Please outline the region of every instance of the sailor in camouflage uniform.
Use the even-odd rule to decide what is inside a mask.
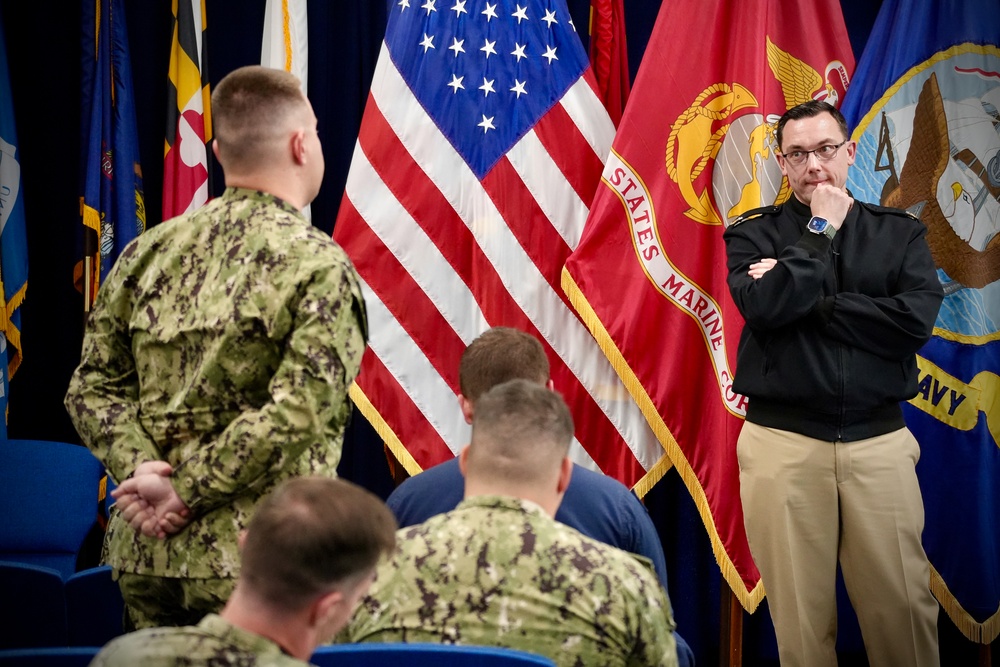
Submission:
[[[313,474],[334,477],[351,408],[347,391],[358,370],[367,335],[364,304],[355,271],[343,250],[306,220],[299,211],[317,195],[325,168],[314,114],[294,75],[250,66],[235,71],[221,81],[212,98],[216,134],[214,149],[227,178],[225,194],[195,212],[155,226],[127,246],[105,281],[87,325],[80,366],[71,380],[65,403],[81,438],[120,483],[105,545],[105,559],[117,572],[131,622],[137,627],[194,624],[207,612],[217,611],[231,591],[239,567],[237,539],[259,499],[285,478]]]
[[[91,664],[97,667],[173,667],[178,665],[224,667],[293,667],[306,665],[315,648],[343,627],[370,584],[378,558],[393,549],[396,524],[391,513],[378,497],[349,482],[316,476],[289,480],[262,501],[249,526],[243,549],[243,567],[234,593],[219,615],[209,614],[197,626],[145,629],[117,638],[107,645]]]
[[[568,484],[573,465],[567,455],[574,429],[567,406],[556,393],[528,380],[514,380],[496,386],[479,398],[473,417],[472,444],[460,453],[460,462],[466,478],[465,500],[454,510],[397,533],[397,549],[390,561],[380,565],[372,588],[349,626],[337,641],[368,642],[427,642],[508,647],[542,654],[565,666],[677,665],[671,606],[649,563],[587,537],[552,518]]]

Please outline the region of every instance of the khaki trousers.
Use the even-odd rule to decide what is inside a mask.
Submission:
[[[939,665],[937,630],[938,606],[929,589],[929,566],[921,541],[925,513],[914,467],[919,457],[919,444],[907,429],[856,442],[828,442],[747,422],[742,428],[737,447],[740,469],[741,497],[750,549],[761,575],[775,629],[781,667],[836,667],[836,568],[839,557],[847,591],[857,615],[871,667]]]

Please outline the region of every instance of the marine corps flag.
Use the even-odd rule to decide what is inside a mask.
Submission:
[[[210,110],[210,90],[205,57],[205,13],[204,0],[172,0],[174,22],[169,72],[167,126],[165,146],[162,218],[165,220],[194,210],[207,202],[211,192],[211,150],[207,147],[213,137]]]
[[[698,505],[724,578],[749,612],[757,607],[764,593],[744,532],[735,449],[745,410],[745,399],[731,390],[742,320],[728,293],[723,231],[740,213],[784,200],[790,195],[775,158],[776,146],[772,124],[787,108],[816,97],[837,104],[844,94],[854,62],[838,0],[796,3],[773,0],[687,0],[663,3],[613,146],[580,243],[566,264],[561,283],[646,416]]]
[[[459,359],[466,346],[489,326],[504,325],[527,331],[543,342],[552,365],[552,380],[573,411],[577,438],[570,453],[577,462],[644,489],[669,465],[641,413],[589,332],[566,302],[558,281],[563,262],[578,240],[615,130],[596,93],[588,60],[564,2],[529,0],[520,2],[393,3],[334,233],[361,275],[372,336],[351,396],[411,475],[454,456],[468,442],[469,430],[457,405]]]
[[[972,641],[988,644],[1000,635],[1000,448],[1000,15],[994,2],[924,0],[884,1],[843,108],[859,146],[848,184],[858,198],[912,211],[928,226],[927,238],[946,295],[931,339],[918,355],[919,394],[903,407],[907,424],[922,445],[917,469],[925,507],[924,545],[932,566],[931,589],[952,621]]]

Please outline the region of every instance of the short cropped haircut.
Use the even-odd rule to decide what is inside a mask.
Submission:
[[[218,145],[225,165],[240,171],[250,170],[259,163],[268,159],[275,140],[280,139],[294,114],[306,112],[306,100],[297,77],[282,70],[256,66],[246,66],[235,70],[223,78],[212,93],[212,111],[215,140]]]
[[[492,328],[483,333],[467,347],[461,358],[459,370],[459,382],[462,395],[474,404],[483,393],[495,386],[513,379],[523,379],[544,385],[549,381],[550,366],[542,344],[533,336],[517,329],[502,326]]]
[[[382,555],[391,552],[395,546],[396,521],[390,510],[376,495],[350,482],[324,477],[300,477],[284,482],[260,502],[249,524],[242,554],[241,582],[265,603],[284,610],[299,610],[318,596],[331,592],[372,570]]]
[[[849,139],[850,135],[845,117],[835,106],[823,101],[811,100],[793,107],[785,112],[777,122],[776,134],[779,150],[783,149],[783,131],[786,124],[792,120],[799,120],[817,116],[823,113],[829,113],[834,119],[842,131],[844,139]]]
[[[568,407],[558,393],[530,380],[517,379],[500,384],[480,396],[474,412],[472,428],[472,445],[468,450],[467,471],[470,476],[481,474],[493,479],[518,484],[532,483],[544,479],[554,472],[568,453],[574,432],[574,424]]]

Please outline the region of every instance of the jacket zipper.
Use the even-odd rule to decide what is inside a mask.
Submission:
[[[837,435],[836,440],[841,442],[843,434],[844,424],[846,416],[845,379],[844,348],[843,343],[837,343],[839,374],[839,418],[837,426]],[[831,247],[833,258],[834,290],[834,295],[839,294],[840,278],[840,253]]]

